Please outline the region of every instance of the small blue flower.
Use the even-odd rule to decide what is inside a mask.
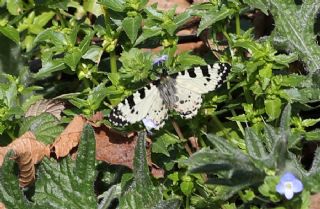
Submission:
[[[154,59],[153,61],[153,65],[157,65],[158,66],[164,62],[168,59],[168,55],[161,55],[163,56]]]
[[[157,126],[157,125],[152,119],[148,118],[143,118],[142,121],[147,130],[148,133],[151,134],[152,134],[151,130],[156,128]]]
[[[303,189],[303,185],[301,181],[295,177],[292,173],[288,172],[285,173],[285,174],[281,176],[280,182],[278,183],[276,187],[276,191],[280,194],[285,195],[286,199],[290,200],[293,197],[294,193],[297,193],[302,191]]]

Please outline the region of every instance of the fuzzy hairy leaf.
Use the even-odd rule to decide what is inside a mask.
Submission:
[[[35,135],[37,139],[38,140],[46,144],[48,144],[52,143],[56,136],[63,131],[63,127],[58,125],[59,123],[57,119],[52,115],[48,113],[42,113],[41,115],[34,117],[29,117],[25,118],[21,126],[19,131],[19,135],[21,135],[26,132],[28,131],[32,131]]]
[[[84,209],[97,207],[97,201],[94,192],[95,168],[95,142],[93,128],[87,124],[83,131],[79,147],[76,161],[74,161],[69,158],[65,158],[59,162],[53,159],[47,159],[42,162],[39,171],[39,178],[36,184],[36,189],[34,199],[39,205],[39,208],[75,208]]]
[[[22,191],[20,190],[17,176],[13,173],[14,167],[14,163],[16,162],[11,159],[14,155],[13,151],[9,151],[6,155],[5,160],[4,158],[4,163],[0,169],[0,202],[4,203],[7,209],[17,209],[34,208],[31,203],[28,202],[25,198]]]
[[[297,53],[299,58],[304,61],[309,71],[312,73],[319,69],[320,69],[320,48],[316,41],[316,37],[313,30],[314,26],[314,22],[318,11],[320,7],[320,0],[305,0],[301,6],[297,6],[294,1],[282,0],[275,1],[269,0],[270,10],[274,18],[275,24],[275,28],[272,33],[271,36],[275,46],[288,51],[292,51]]]

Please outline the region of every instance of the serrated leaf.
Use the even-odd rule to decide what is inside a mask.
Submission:
[[[26,199],[19,187],[18,179],[16,175],[14,173],[14,165],[15,161],[11,159],[14,155],[13,151],[10,151],[6,154],[3,165],[0,168],[0,202],[4,203],[7,209],[17,209],[34,208]]]
[[[88,124],[83,130],[76,161],[71,160],[69,157],[58,162],[53,159],[45,159],[41,164],[39,168],[39,180],[36,182],[34,200],[39,205],[38,208],[48,208],[52,209],[59,208],[76,208],[80,209],[97,208],[97,202],[94,191],[95,169],[95,146],[94,133],[92,128]]]
[[[0,26],[0,33],[1,33],[5,36],[13,41],[18,44],[20,40],[19,33],[15,28],[9,25],[5,25],[7,26]]]
[[[304,61],[307,66],[308,70],[312,73],[320,69],[320,46],[316,42],[316,37],[314,34],[314,22],[316,18],[316,14],[320,7],[320,0],[309,0],[303,1],[301,6],[296,5],[294,1],[281,0],[277,1],[269,1],[270,6],[270,10],[274,18],[275,24],[275,28],[272,33],[271,37],[276,47],[289,51],[296,52],[300,60]]]
[[[40,141],[46,144],[51,144],[58,134],[62,132],[63,131],[63,127],[58,125],[59,123],[57,119],[52,115],[48,113],[42,113],[41,115],[34,117],[26,117],[20,127],[19,134],[20,135],[28,131],[32,131],[35,135],[38,141]]]
[[[125,8],[125,1],[121,0],[99,0],[98,2],[101,4],[105,5],[107,8],[113,10],[117,12],[122,12]]]
[[[137,37],[139,29],[140,29],[142,21],[142,19],[141,15],[138,15],[134,17],[127,17],[122,21],[122,25],[123,29],[129,38],[132,44],[133,43],[134,43]]]

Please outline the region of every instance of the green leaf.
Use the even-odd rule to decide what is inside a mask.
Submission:
[[[138,15],[134,17],[127,17],[122,21],[122,25],[123,29],[129,38],[132,44],[133,43],[134,43],[137,37],[140,26],[141,28],[142,19],[141,15]]]
[[[18,14],[22,13],[23,9],[23,1],[21,0],[7,0],[7,8],[10,13],[10,14],[15,15],[20,15]]]
[[[216,7],[210,10],[206,13],[201,16],[201,20],[198,28],[197,35],[198,35],[205,29],[217,22],[226,18],[234,13],[234,10],[232,9],[227,8],[226,6],[222,6],[221,8]]]
[[[82,57],[84,59],[88,59],[96,63],[99,63],[102,55],[103,53],[103,48],[102,48],[98,46],[93,46],[95,45],[91,46],[90,47]]]
[[[191,181],[184,181],[180,184],[180,188],[184,195],[189,196],[190,196],[193,190],[194,186],[193,182]]]
[[[270,120],[274,120],[276,119],[280,116],[281,110],[281,100],[279,98],[275,98],[273,99],[267,99],[264,101],[265,107],[266,112],[269,117]]]
[[[63,62],[56,60],[51,60],[43,65],[41,69],[35,74],[32,76],[36,79],[42,79],[46,77],[49,77],[53,72],[60,71],[66,68],[66,66]]]
[[[124,11],[125,7],[125,1],[121,0],[98,0],[98,4],[99,3],[106,6],[109,9],[113,10],[117,12],[121,12]]]
[[[95,169],[95,143],[94,132],[90,125],[86,125],[83,130],[80,142],[76,161],[71,160],[69,157],[58,162],[53,159],[44,159],[41,164],[38,173],[39,178],[36,182],[34,200],[39,205],[38,208],[76,208],[80,209],[97,208],[97,202],[94,191],[94,184],[96,172]]]
[[[177,56],[176,61],[177,62],[179,63],[182,69],[184,69],[184,70],[193,66],[202,65],[206,65],[206,63],[204,59],[200,57],[195,55],[191,55],[187,52],[183,52]]]
[[[9,151],[5,156],[3,165],[0,168],[0,202],[4,203],[7,209],[15,209],[34,208],[31,203],[28,202],[25,197],[22,191],[20,190],[17,176],[14,173],[14,165],[15,161],[11,159],[15,156],[13,151]]]
[[[108,92],[106,86],[105,88],[105,83],[100,83],[100,84],[91,90],[88,96],[87,102],[90,107],[91,110],[97,110],[100,106],[101,103],[107,95]]]
[[[88,11],[93,14],[97,17],[103,14],[104,14],[103,8],[102,5],[98,4],[98,1],[96,0],[84,0],[83,2],[83,6],[86,11]]]
[[[59,121],[52,115],[48,113],[42,113],[41,115],[33,117],[26,117],[20,127],[19,134],[20,135],[21,135],[28,131],[32,131],[35,135],[37,139],[37,140],[41,141],[46,144],[51,144],[58,135],[62,132],[64,128],[63,127],[59,125]]]
[[[262,139],[259,138],[256,134],[252,128],[246,128],[246,133],[245,137],[246,147],[249,155],[255,159],[256,160],[264,160],[268,157],[265,149],[264,146]]]
[[[46,42],[54,44],[56,46],[67,46],[68,43],[66,37],[64,33],[55,31],[51,28],[49,28],[45,30],[38,34],[39,35],[35,38],[34,43],[43,42],[41,41]]]
[[[252,7],[259,9],[266,15],[268,15],[268,8],[267,1],[269,0],[246,0],[242,1],[246,4],[247,4]]]
[[[10,25],[5,25],[7,26],[0,26],[0,33],[1,33],[5,36],[13,41],[18,44],[20,40],[19,33],[15,28]]]
[[[150,28],[144,28],[141,35],[137,38],[135,45],[137,45],[141,43],[149,38],[159,36],[161,34],[162,30],[161,28],[157,26],[154,26]]]
[[[157,138],[156,142],[152,143],[152,152],[155,153],[160,153],[165,155],[169,157],[170,155],[168,151],[168,147],[171,145],[178,143],[179,143],[179,140],[175,135],[166,133]]]
[[[73,49],[66,53],[66,54],[63,60],[64,60],[65,64],[66,64],[70,67],[72,71],[75,71],[78,64],[81,58],[82,54],[79,48],[75,47]]]
[[[317,12],[320,7],[320,0],[309,0],[303,1],[301,6],[296,5],[294,1],[279,0],[277,1],[269,1],[270,6],[269,8],[274,18],[275,24],[275,28],[271,34],[271,38],[274,42],[274,46],[284,50],[289,51],[296,52],[300,60],[304,61],[309,71],[312,73],[319,69],[320,69],[320,46],[316,42],[316,37],[314,34],[314,26]]]

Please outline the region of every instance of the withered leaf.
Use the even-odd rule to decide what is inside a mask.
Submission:
[[[0,202],[0,209],[6,209],[5,205],[4,204]]]
[[[86,123],[86,119],[84,117],[80,116],[75,116],[74,118],[60,135],[56,138],[54,143],[51,145],[50,149],[54,149],[57,158],[63,157],[69,154],[70,150],[77,146],[79,143],[80,138],[82,131],[83,128]]]
[[[46,145],[41,142],[37,141],[33,133],[29,131],[24,134],[20,137],[15,140],[10,144],[6,147],[1,149],[7,151],[11,149],[16,153],[14,158],[18,164],[19,168],[19,183],[22,188],[32,183],[35,179],[35,164],[42,160],[44,156],[49,157],[50,153],[49,149]],[[3,161],[3,159],[0,160]]]
[[[104,161],[111,164],[122,165],[126,166],[132,169],[133,165],[134,151],[137,140],[137,136],[135,133],[133,136],[129,137],[121,134],[105,126],[103,126],[94,128],[95,132],[96,144],[96,159]],[[147,146],[147,156],[148,164],[151,165],[151,153],[150,148],[152,146]]]
[[[61,118],[61,112],[65,109],[64,102],[63,102],[59,100],[48,100],[44,99],[44,100],[37,101],[35,104],[31,105],[25,114],[25,117],[32,116],[37,116],[45,112],[49,113],[53,115],[58,119],[60,120]]]

